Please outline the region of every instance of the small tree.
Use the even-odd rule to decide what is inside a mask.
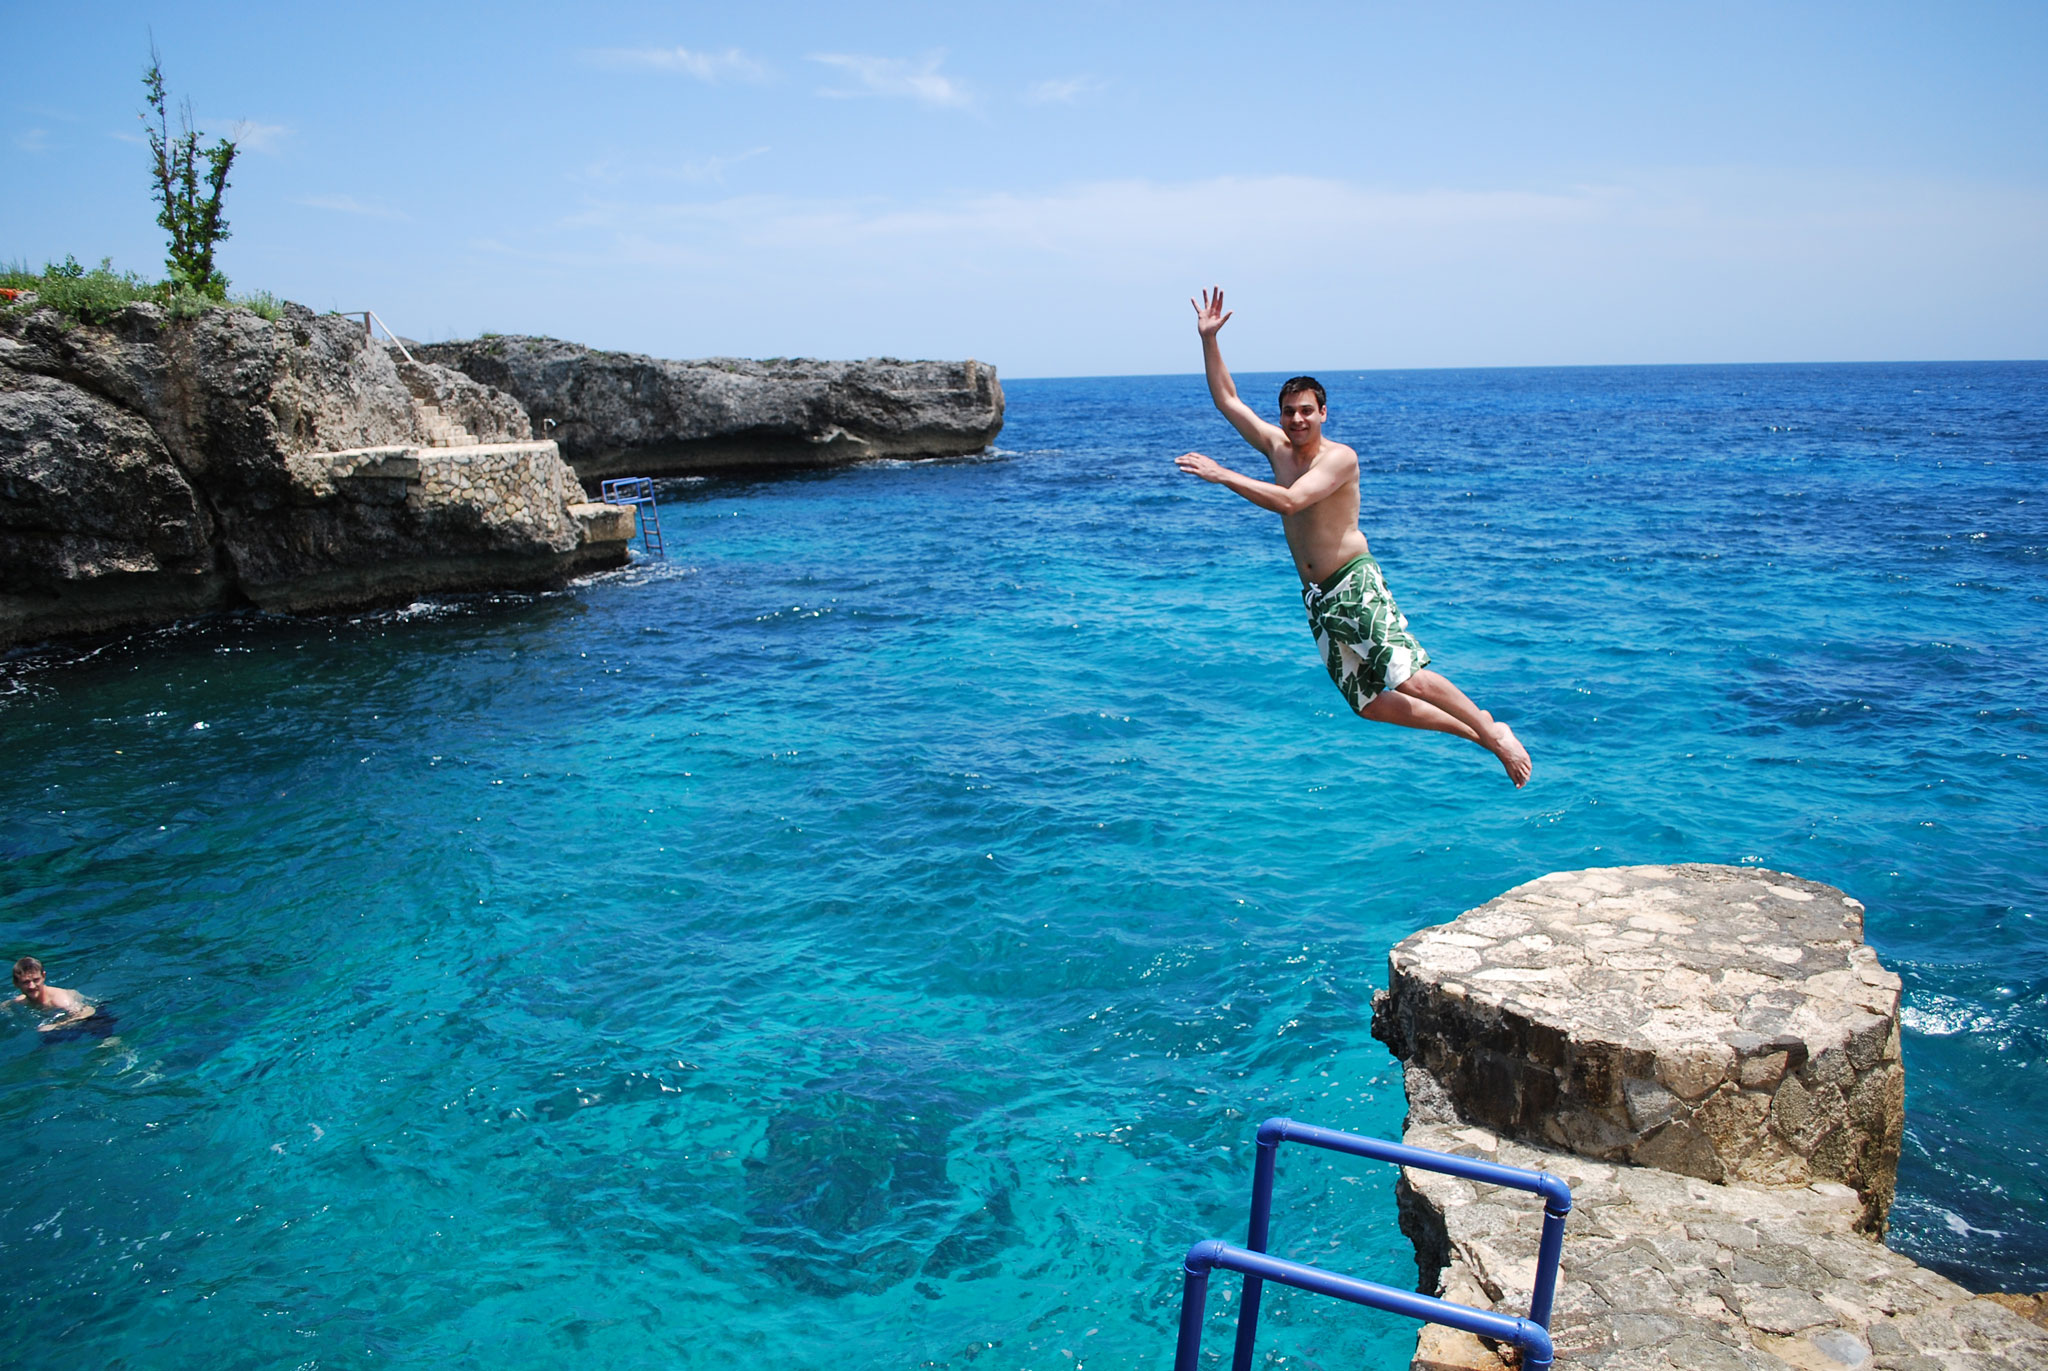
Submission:
[[[215,299],[225,298],[228,282],[214,264],[214,245],[230,236],[222,214],[222,198],[238,146],[227,138],[204,150],[198,146],[202,135],[193,128],[190,100],[181,104],[180,134],[174,138],[170,132],[160,58],[152,44],[152,63],[143,79],[156,122],[145,117],[154,164],[154,197],[160,206],[158,222],[170,236],[167,263],[170,280]],[[203,178],[206,192],[202,197],[199,161],[203,157],[208,167]]]

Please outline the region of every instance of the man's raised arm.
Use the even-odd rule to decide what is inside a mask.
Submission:
[[[1221,328],[1231,315],[1223,310],[1223,293],[1220,286],[1203,292],[1199,303],[1191,299],[1197,314],[1198,333],[1202,341],[1206,379],[1214,404],[1248,443],[1271,458],[1287,440],[1278,427],[1263,420],[1238,396],[1234,383],[1221,357],[1217,337]]]

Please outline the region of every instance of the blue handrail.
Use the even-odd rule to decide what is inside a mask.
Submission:
[[[1252,1251],[1213,1239],[1195,1243],[1184,1261],[1184,1286],[1175,1371],[1197,1371],[1209,1271],[1214,1266],[1245,1273],[1247,1289],[1269,1280],[1421,1320],[1443,1324],[1512,1344],[1522,1349],[1525,1371],[1551,1371],[1554,1347],[1547,1329],[1529,1319],[1495,1313]],[[1256,1310],[1240,1308],[1240,1337],[1256,1318]]]
[[[1553,1353],[1549,1330],[1565,1221],[1572,1205],[1569,1185],[1559,1176],[1337,1131],[1275,1116],[1259,1126],[1250,1226],[1245,1249],[1210,1239],[1193,1245],[1184,1263],[1184,1288],[1176,1371],[1196,1371],[1209,1269],[1219,1266],[1244,1274],[1232,1371],[1250,1371],[1263,1283],[1270,1280],[1511,1343],[1522,1350],[1525,1371],[1550,1371]],[[1530,1310],[1527,1318],[1515,1318],[1268,1256],[1272,1193],[1279,1144],[1288,1141],[1533,1193],[1544,1199],[1544,1217]]]

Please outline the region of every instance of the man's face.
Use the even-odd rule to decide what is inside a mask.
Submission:
[[[45,976],[39,970],[18,975],[13,979],[17,987],[27,999],[33,1002],[40,1002],[45,983]]]
[[[1294,392],[1286,396],[1281,406],[1281,427],[1291,445],[1299,448],[1312,445],[1319,440],[1326,413],[1311,389]]]

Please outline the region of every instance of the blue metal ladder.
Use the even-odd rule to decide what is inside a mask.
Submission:
[[[665,558],[665,545],[651,479],[643,477],[627,477],[602,480],[600,498],[603,503],[635,506],[636,523],[642,539],[643,549],[651,555]]]
[[[1571,1196],[1568,1185],[1558,1176],[1327,1129],[1275,1116],[1259,1126],[1250,1224],[1246,1248],[1211,1239],[1194,1244],[1187,1252],[1175,1371],[1197,1371],[1209,1273],[1215,1268],[1238,1271],[1245,1277],[1238,1318],[1233,1371],[1250,1371],[1263,1283],[1269,1280],[1424,1321],[1438,1323],[1514,1345],[1521,1350],[1523,1371],[1551,1371],[1554,1352],[1548,1329]],[[1286,1141],[1534,1193],[1544,1199],[1544,1217],[1529,1315],[1521,1319],[1266,1255],[1277,1149]]]

